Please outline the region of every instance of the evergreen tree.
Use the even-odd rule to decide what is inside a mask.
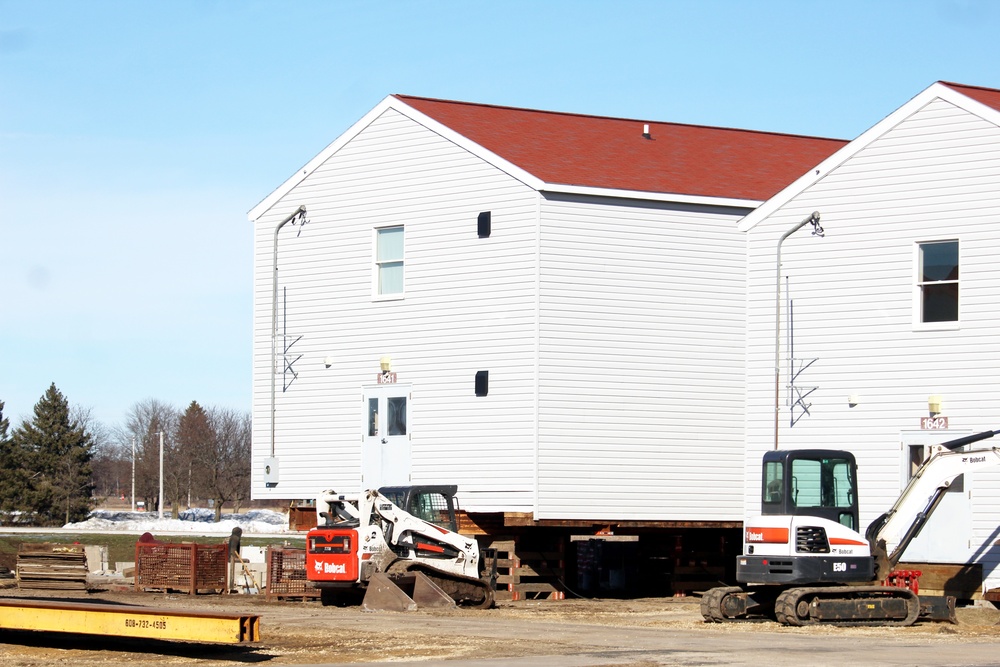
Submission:
[[[192,401],[179,420],[176,435],[177,444],[173,451],[173,459],[175,475],[174,493],[171,497],[175,517],[179,507],[186,494],[186,505],[190,508],[192,499],[196,499],[202,496],[204,472],[198,463],[201,453],[213,449],[216,436],[206,412],[196,401]]]
[[[4,514],[7,522],[16,522],[15,518],[10,517],[11,512],[24,511],[30,509],[25,503],[28,486],[28,476],[19,450],[15,446],[9,435],[9,420],[3,416],[4,403],[0,401],[0,513]]]
[[[28,473],[30,486],[25,497],[34,513],[34,522],[43,525],[59,525],[85,519],[91,510],[93,441],[87,430],[71,417],[68,401],[53,383],[35,406],[33,420],[24,423],[13,432],[12,442]]]

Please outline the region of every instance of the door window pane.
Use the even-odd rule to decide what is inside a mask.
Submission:
[[[850,464],[846,459],[821,459],[823,460],[803,459],[792,460],[793,501],[797,507],[851,507],[855,495]]]
[[[367,430],[368,436],[378,436],[378,398],[370,398],[368,401]]]
[[[407,432],[406,397],[389,397],[387,400],[387,431],[389,436],[406,435]]]
[[[763,484],[764,495],[763,502],[769,504],[779,504],[782,502],[784,493],[783,474],[783,466],[781,461],[765,463],[764,486]]]

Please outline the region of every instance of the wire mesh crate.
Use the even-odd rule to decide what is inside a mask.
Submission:
[[[135,590],[158,589],[186,592],[193,595],[201,591],[224,592],[227,586],[227,568],[229,548],[227,544],[209,545],[190,543],[177,544],[141,540],[136,544],[135,563]]]
[[[320,596],[320,591],[310,586],[306,578],[305,557],[305,549],[279,546],[270,546],[267,552],[267,572],[266,599],[295,598],[311,598]]]

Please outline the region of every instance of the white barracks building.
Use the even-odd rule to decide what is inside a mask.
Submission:
[[[759,504],[759,456],[774,445],[776,288],[781,306],[779,438],[782,447],[850,448],[859,459],[863,523],[890,507],[920,446],[949,435],[920,429],[930,396],[939,396],[949,429],[958,434],[1000,427],[999,292],[993,272],[1000,193],[1000,92],[937,83],[853,142],[742,130],[548,112],[395,95],[385,99],[254,208],[253,497],[307,500],[326,488],[348,493],[389,484],[458,484],[464,529],[501,548],[560,553],[548,582],[556,587],[597,551],[571,545],[601,532],[604,554],[630,548],[673,591],[698,589],[701,581],[729,577],[746,507]],[[926,562],[983,562],[987,577],[997,559],[986,542],[999,524],[1000,485],[969,481],[967,549],[946,554],[920,552]],[[956,263],[958,308],[954,319],[921,321],[920,253]],[[775,274],[776,246],[784,230],[819,210],[826,238],[799,231],[783,243],[781,278]],[[787,372],[807,358],[813,361],[792,380]]]

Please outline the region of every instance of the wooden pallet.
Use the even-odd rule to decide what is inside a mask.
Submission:
[[[16,576],[19,589],[86,590],[88,569],[84,547],[79,545],[39,544],[22,543],[19,548],[16,567]]]
[[[509,600],[546,599],[560,600],[565,599],[565,590],[562,584],[565,574],[565,558],[561,548],[550,551],[533,551],[521,550],[514,538],[494,539],[487,548],[494,551],[497,573],[497,589],[495,595],[496,600]],[[487,573],[491,570],[493,563],[491,559],[486,559]]]
[[[983,568],[981,563],[966,565],[906,562],[897,564],[897,570],[913,570],[922,572],[919,578],[919,590],[921,595],[938,596],[953,596],[959,599],[982,599]]]

